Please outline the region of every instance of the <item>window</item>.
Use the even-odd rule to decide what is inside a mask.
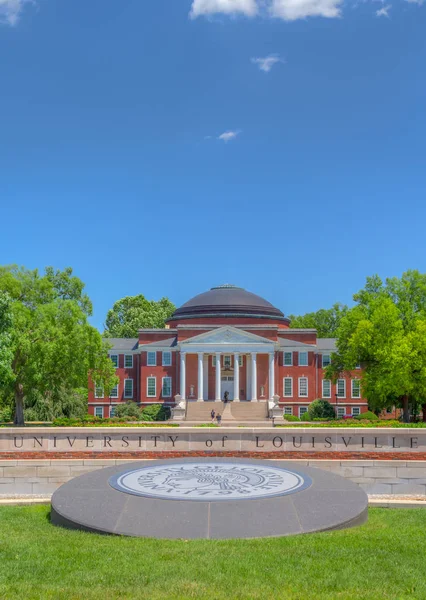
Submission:
[[[243,356],[241,355],[239,355],[239,366],[242,367],[243,365]]]
[[[292,358],[292,352],[284,352],[284,366],[292,366],[293,363]]]
[[[355,369],[360,370],[361,369],[361,365],[359,364],[358,363],[355,367]]]
[[[162,365],[165,366],[171,366],[172,364],[172,355],[170,351],[166,351],[162,353]]]
[[[215,367],[216,367],[216,355],[212,355],[212,366]]]
[[[171,383],[172,382],[171,377],[164,377],[162,380],[162,396],[165,397],[171,397],[172,394]]]
[[[323,380],[322,383],[322,398],[331,398],[331,381],[329,380]]]
[[[284,407],[284,415],[291,415],[293,414],[292,407]]]
[[[124,397],[127,398],[133,398],[133,379],[125,379],[124,384]]]
[[[293,395],[293,380],[291,377],[287,377],[285,378],[284,379],[284,386],[283,384],[284,392],[284,396],[287,397],[292,397]]]
[[[308,366],[308,352],[299,352],[299,366]]]
[[[116,407],[114,406],[115,407],[110,407],[110,418],[113,418],[115,415]]]
[[[352,414],[353,416],[357,416],[361,414],[361,410],[360,407],[352,407]]]
[[[104,398],[104,390],[102,385],[100,385],[96,384],[95,386],[94,395],[96,399],[100,398],[98,399]]]
[[[156,352],[154,351],[148,351],[147,354],[147,366],[156,366]]]
[[[324,368],[330,365],[331,363],[331,358],[329,354],[323,354],[322,357],[322,367]]]
[[[308,379],[305,377],[300,377],[299,380],[299,397],[307,397],[308,395]]]
[[[112,354],[111,353],[110,358],[115,368],[118,368],[119,364],[119,358],[117,354]]]
[[[303,406],[299,407],[299,417],[300,417],[307,412],[308,412],[308,408],[306,406]]]
[[[359,379],[355,379],[353,380],[352,381],[352,398],[360,398],[361,396],[360,380]]]
[[[112,389],[110,393],[110,398],[117,398],[119,397],[119,393],[118,384],[116,384]]]
[[[133,368],[133,355],[125,355],[124,358],[124,364],[125,368]]]
[[[147,380],[147,396],[150,397],[156,397],[156,378],[154,377],[148,377]]]
[[[231,367],[231,356],[229,355],[225,355],[223,361],[224,368],[226,369]]]
[[[103,407],[95,407],[95,416],[98,417],[103,418]]]
[[[337,382],[337,397],[340,398],[345,398],[346,396],[346,381],[343,379],[338,379]]]
[[[345,416],[346,412],[345,407],[337,407],[337,415],[338,417],[342,417]]]

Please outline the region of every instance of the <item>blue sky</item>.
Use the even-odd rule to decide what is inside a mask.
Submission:
[[[94,324],[101,327],[107,311],[119,297],[141,293],[154,300],[166,295],[177,304],[217,284],[231,282],[264,296],[289,315],[328,307],[336,301],[349,302],[369,274],[398,275],[410,267],[425,271],[426,167],[426,3],[401,1],[279,0],[0,0],[0,263],[19,263],[31,268],[72,266],[85,283],[95,306]]]

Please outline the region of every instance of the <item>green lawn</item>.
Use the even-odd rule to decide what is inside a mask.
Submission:
[[[162,541],[104,536],[60,529],[50,525],[48,506],[0,507],[0,599],[125,599],[129,598],[164,599],[190,598],[219,600],[250,599],[323,600],[426,599],[426,509],[371,509],[368,524],[358,528],[338,532],[282,538],[242,541]]]

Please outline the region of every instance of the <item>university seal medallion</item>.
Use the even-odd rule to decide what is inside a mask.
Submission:
[[[209,501],[252,499],[258,499],[285,495],[300,491],[309,487],[312,483],[310,478],[295,471],[277,467],[252,465],[247,463],[195,462],[186,462],[151,466],[124,472],[109,479],[109,485],[121,492],[141,496],[161,499]]]

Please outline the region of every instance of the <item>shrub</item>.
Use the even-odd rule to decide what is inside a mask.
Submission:
[[[368,411],[354,417],[358,420],[366,420],[375,421],[380,419],[377,416],[377,415],[370,411]]]
[[[309,421],[311,420],[310,417],[309,411],[308,411],[304,413],[303,413],[301,417],[300,418],[301,421]]]
[[[37,411],[33,408],[28,408],[24,410],[24,418],[25,422],[33,422],[38,421],[40,420]]]
[[[310,418],[309,420],[320,419],[335,419],[335,410],[333,406],[326,400],[318,399],[313,401],[309,407],[308,413]]]
[[[12,407],[3,407],[0,411],[0,422],[6,422],[4,423],[11,422],[13,419],[13,411]]]
[[[286,420],[290,422],[300,422],[300,418],[295,415],[283,415],[285,420]]]
[[[146,421],[165,421],[169,419],[171,413],[170,408],[165,406],[161,404],[153,404],[147,406],[141,410],[140,415],[141,420]]]
[[[131,401],[124,404],[117,405],[115,411],[115,417],[120,418],[124,418],[128,417],[129,418],[133,417],[137,419],[141,417],[141,412],[138,406],[135,402]]]

